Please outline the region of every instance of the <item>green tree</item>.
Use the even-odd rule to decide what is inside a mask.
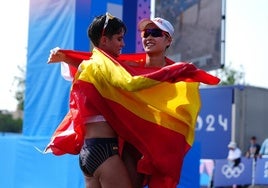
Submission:
[[[22,131],[22,119],[20,118],[14,119],[11,113],[6,111],[0,111],[0,132],[8,132],[21,133]]]
[[[14,112],[9,112],[5,110],[0,111],[0,132],[8,132],[21,133],[22,131],[22,126],[23,122],[22,115],[24,107],[24,102],[25,82],[25,68],[18,66],[18,68],[20,72],[17,77],[16,75],[14,78],[14,83],[13,83],[15,86],[14,96],[18,103],[17,106],[17,110]]]
[[[25,67],[18,66],[18,68],[21,74],[19,76],[15,76],[14,80],[16,84],[15,98],[18,102],[17,110],[23,111],[24,107],[24,103],[25,89]]]
[[[224,66],[223,68],[216,70],[216,74],[221,80],[220,85],[244,85],[245,83],[244,74],[245,76],[242,66],[239,71],[231,67],[231,63],[229,66]]]

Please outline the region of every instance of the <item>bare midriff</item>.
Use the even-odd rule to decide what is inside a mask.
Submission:
[[[117,137],[117,134],[115,132],[106,121],[100,121],[102,122],[98,122],[88,123],[86,125],[86,133],[85,138],[110,138]]]

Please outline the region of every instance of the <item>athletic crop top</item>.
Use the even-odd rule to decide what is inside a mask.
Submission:
[[[106,120],[102,115],[95,115],[93,116],[89,116],[84,119],[85,121],[84,122],[85,124],[88,123],[103,122],[107,121]]]

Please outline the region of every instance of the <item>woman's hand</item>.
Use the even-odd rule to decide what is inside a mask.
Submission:
[[[50,55],[49,55],[47,63],[53,63],[60,62],[64,62],[66,61],[66,57],[64,53],[58,51],[61,49],[58,47],[56,47],[50,50]]]

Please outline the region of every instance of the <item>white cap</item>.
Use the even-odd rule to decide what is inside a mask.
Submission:
[[[174,28],[170,22],[162,18],[158,17],[153,19],[152,20],[148,18],[142,19],[138,24],[138,29],[141,31],[143,31],[147,25],[151,23],[155,24],[158,28],[166,32],[171,36],[174,34]]]
[[[236,142],[231,141],[228,145],[228,148],[234,148],[234,150],[237,146]]]

